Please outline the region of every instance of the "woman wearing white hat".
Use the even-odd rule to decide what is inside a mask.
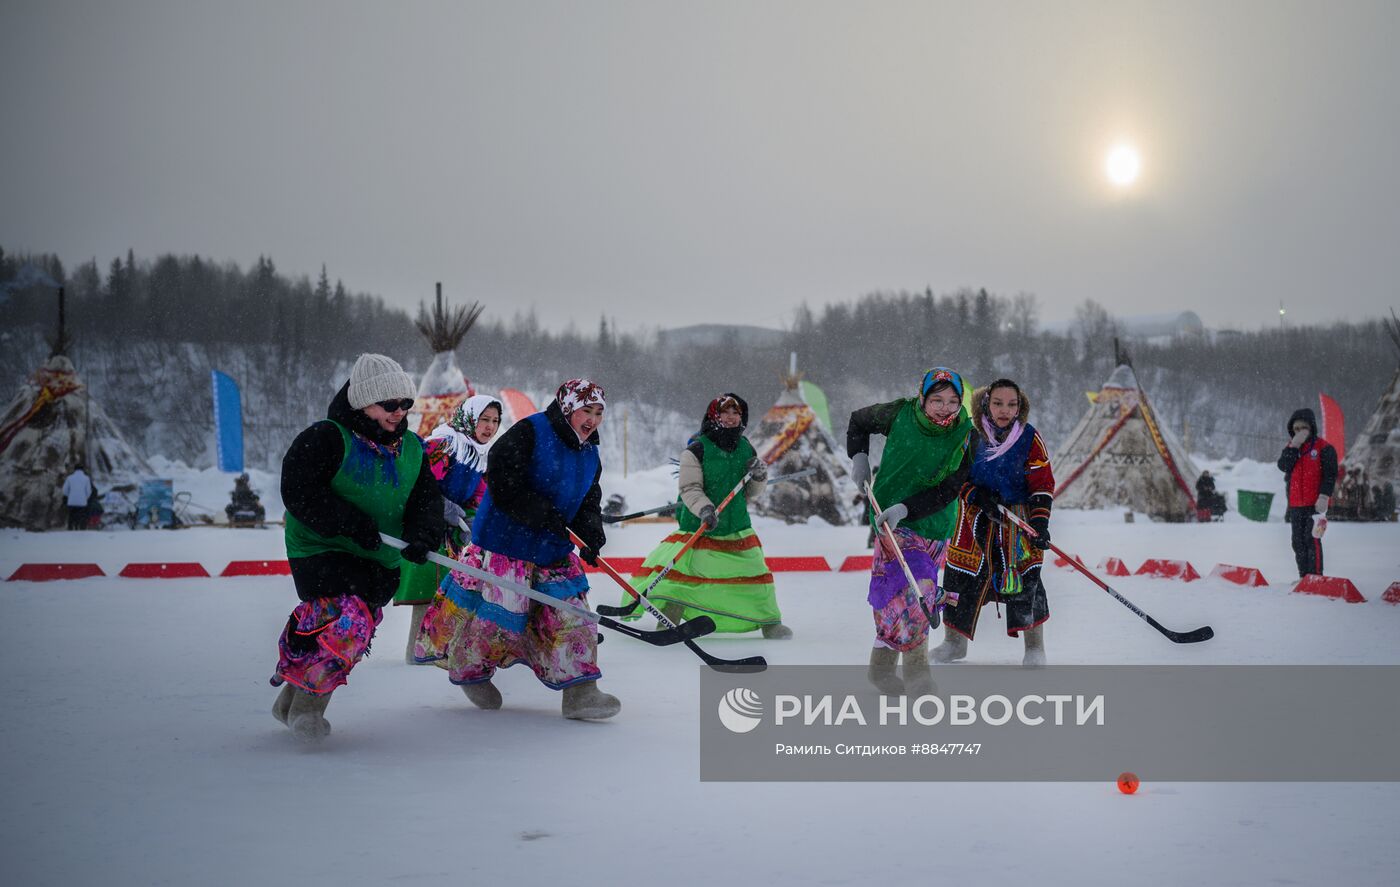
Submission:
[[[406,427],[416,389],[412,380],[393,359],[377,354],[362,354],[322,420],[300,433],[283,459],[281,492],[286,510],[285,542],[292,576],[299,599],[279,640],[280,658],[271,684],[282,687],[272,713],[305,741],[320,741],[331,729],[323,715],[332,694],[368,649],[383,608],[397,590],[402,559],[421,564],[443,539],[442,496],[424,457],[422,441]],[[405,539],[410,545],[401,551],[380,543],[380,532]]]

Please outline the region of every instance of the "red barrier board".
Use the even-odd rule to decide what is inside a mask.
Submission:
[[[1269,585],[1259,569],[1255,568],[1223,564],[1217,564],[1209,574],[1211,578],[1218,578],[1239,585],[1253,587],[1261,587]]]
[[[872,568],[873,562],[873,555],[856,555],[846,557],[840,565],[839,570],[843,572],[862,571],[868,571]]]
[[[1131,575],[1129,570],[1121,559],[1116,557],[1108,557],[1099,562],[1098,569],[1104,572],[1108,575],[1118,577],[1123,577]]]
[[[176,563],[137,563],[127,564],[118,575],[127,578],[206,578],[210,576],[201,564],[190,562]]]
[[[764,557],[771,572],[830,572],[831,568],[825,557],[815,556],[805,556],[773,557]]]
[[[290,567],[288,560],[248,560],[246,561],[232,561],[219,575],[223,577],[240,576],[257,576],[290,575]]]
[[[1136,575],[1144,575],[1162,578],[1178,579],[1184,581],[1193,581],[1201,578],[1199,574],[1189,562],[1182,560],[1160,559],[1149,559],[1136,571]]]
[[[1392,583],[1382,595],[1382,601],[1387,603],[1400,605],[1400,581]]]
[[[1365,599],[1350,579],[1311,574],[1302,578],[1293,588],[1294,592],[1339,599],[1349,603],[1365,603]]]
[[[9,581],[46,581],[89,578],[106,576],[105,572],[96,564],[88,563],[66,563],[52,564],[36,563],[22,565],[9,577]]]
[[[640,572],[644,558],[634,557],[609,557],[605,559],[620,573],[626,574]],[[596,573],[603,572],[601,568],[584,564],[585,573]]]

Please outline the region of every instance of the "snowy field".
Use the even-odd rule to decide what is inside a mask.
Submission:
[[[604,689],[619,695],[624,710],[609,723],[570,722],[558,716],[559,697],[517,667],[496,678],[507,701],[501,712],[476,711],[438,669],[403,664],[408,610],[390,607],[375,648],[327,710],[334,732],[320,748],[301,747],[269,713],[275,638],[296,598],[286,577],[144,581],[112,578],[0,585],[3,724],[0,728],[6,884],[738,884],[955,883],[982,884],[1394,884],[1400,875],[1399,784],[1154,783],[1149,772],[1137,796],[1120,795],[1109,772],[1094,783],[724,784],[698,782],[698,661],[682,647],[658,649],[612,634],[600,650]],[[1118,579],[1113,585],[1170,627],[1214,626],[1217,638],[1200,646],[1173,646],[1092,584],[1066,569],[1046,569],[1053,614],[1045,635],[1051,663],[1400,663],[1400,608],[1380,602],[1380,591],[1400,576],[1400,526],[1335,524],[1326,541],[1330,572],[1352,578],[1369,601],[1354,605],[1287,592],[1292,557],[1284,524],[1165,525],[1123,521],[1121,514],[1062,512],[1054,520],[1055,540],[1090,563],[1114,554],[1134,568],[1147,556],[1188,557],[1204,574],[1217,561],[1261,567],[1274,586],[1250,590],[1211,580]],[[702,645],[724,657],[762,652],[774,663],[865,663],[872,632],[862,573],[783,574],[777,588],[794,641],[704,638]],[[91,560],[113,574],[131,560],[197,560],[216,575],[230,559],[282,558],[281,530],[204,530],[0,535],[0,569],[7,577],[20,562]],[[863,554],[864,528],[792,527],[763,521],[758,527],[771,555]],[[972,662],[1017,663],[1021,651],[992,618],[970,650]],[[615,530],[607,555],[642,556],[667,527],[653,524]],[[967,845],[943,845],[945,816],[982,832]],[[605,577],[594,576],[597,603],[617,599]]]

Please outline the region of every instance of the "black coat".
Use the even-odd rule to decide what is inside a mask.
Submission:
[[[286,511],[323,537],[346,536],[363,539],[378,532],[371,517],[331,490],[331,483],[346,456],[341,434],[331,421],[319,421],[299,434],[282,460],[281,492]],[[384,606],[394,595],[399,583],[399,571],[347,552],[332,552],[288,560],[299,598],[304,601],[350,594],[360,597],[372,607]],[[441,494],[425,457],[404,509],[404,535],[407,542],[421,541],[435,551],[446,532]],[[378,424],[348,404],[348,381],[333,398],[326,417],[378,443],[391,443],[408,433],[406,418],[394,432],[384,432]]]

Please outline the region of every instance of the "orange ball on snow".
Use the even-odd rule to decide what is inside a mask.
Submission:
[[[1125,794],[1132,794],[1136,792],[1140,784],[1139,778],[1134,774],[1130,772],[1125,772],[1120,774],[1117,780],[1117,786],[1120,791]]]

